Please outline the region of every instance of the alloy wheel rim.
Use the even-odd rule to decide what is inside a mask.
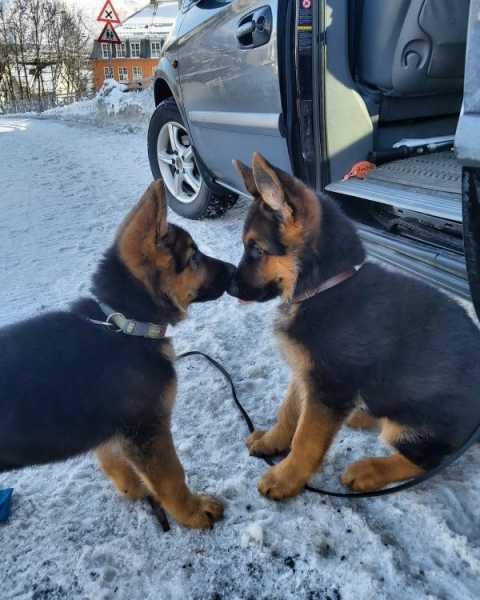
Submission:
[[[179,201],[186,204],[192,203],[198,196],[201,190],[202,180],[195,161],[188,134],[184,126],[174,121],[169,121],[162,126],[159,133],[157,144],[157,154],[160,171],[165,184],[172,195]]]

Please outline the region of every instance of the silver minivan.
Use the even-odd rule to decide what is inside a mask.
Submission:
[[[354,220],[371,255],[465,298],[472,298],[480,309],[480,0],[180,0],[178,16],[156,71],[154,90],[156,108],[147,135],[152,175],[165,179],[170,207],[185,217],[195,218],[222,213],[241,195],[247,195],[231,162],[234,158],[249,162],[254,151],[262,152],[272,163],[304,180],[319,192],[330,192]]]

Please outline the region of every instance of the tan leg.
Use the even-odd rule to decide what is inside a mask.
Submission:
[[[343,473],[341,477],[342,483],[353,490],[361,492],[372,491],[380,489],[390,483],[401,481],[423,474],[424,470],[410,461],[402,455],[398,453],[388,457],[366,458],[358,461],[349,466]]]
[[[215,522],[223,516],[223,506],[220,501],[210,496],[192,494],[186,485],[184,470],[176,453],[169,427],[165,424],[149,442],[138,447],[129,442],[126,446],[126,451],[130,460],[134,465],[140,477],[153,496],[162,506],[168,512],[179,522],[189,527],[198,528],[211,528]]]
[[[259,491],[267,497],[277,500],[293,496],[299,493],[313,474],[318,470],[329,447],[336,433],[344,420],[344,416],[333,411],[323,404],[320,399],[313,396],[314,390],[305,389],[300,418],[292,442],[291,451],[287,457],[278,464],[266,471],[259,482]]]
[[[261,456],[277,454],[289,448],[296,429],[301,409],[301,396],[298,390],[298,385],[293,379],[288,388],[286,396],[278,412],[277,421],[269,431],[255,430],[247,439],[246,444],[249,451],[252,456]]]
[[[361,408],[362,409],[355,409],[350,415],[345,424],[351,428],[358,429],[373,429],[378,427],[378,420],[369,413],[365,409]]]
[[[149,491],[146,488],[124,454],[123,446],[120,440],[114,438],[97,448],[96,452],[102,469],[113,481],[119,492],[125,495],[132,500],[137,500],[145,498]]]

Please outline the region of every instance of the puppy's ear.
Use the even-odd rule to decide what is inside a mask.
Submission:
[[[167,209],[163,182],[159,180],[150,184],[135,207],[127,217],[119,232],[117,240],[120,255],[132,272],[138,275],[142,270],[145,259],[153,260],[158,254],[158,243],[168,234]]]
[[[254,197],[258,192],[255,182],[252,169],[239,160],[232,160],[233,164],[235,168],[236,168],[242,179],[246,189]]]
[[[153,205],[155,213],[155,228],[157,240],[159,240],[166,236],[168,231],[166,193],[165,192],[163,180],[156,180],[149,185],[140,202],[144,201]]]
[[[287,196],[284,187],[273,166],[268,163],[265,158],[258,153],[254,153],[253,158],[253,174],[256,186],[264,202],[275,212],[279,214],[284,222],[288,222],[292,219],[293,215],[292,207],[287,203]]]

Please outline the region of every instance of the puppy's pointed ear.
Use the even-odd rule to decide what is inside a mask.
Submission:
[[[157,242],[164,238],[168,232],[167,209],[163,182],[159,180],[150,184],[137,204],[127,217],[119,231],[117,241],[121,256],[126,264],[131,267],[132,272],[136,271],[136,266],[141,264],[145,257],[153,258],[156,254]]]
[[[166,193],[165,192],[163,180],[156,180],[149,185],[142,198],[141,202],[151,203],[153,205],[155,213],[155,227],[157,240],[159,240],[166,236],[168,231]]]
[[[282,183],[273,166],[269,164],[263,156],[258,153],[254,153],[253,158],[253,174],[256,186],[264,202],[274,211],[279,214],[284,222],[291,220],[293,215],[292,207],[287,203],[287,196]]]
[[[236,169],[240,175],[242,179],[246,189],[254,197],[258,192],[255,182],[253,174],[253,170],[241,161],[239,160],[232,160],[233,164]]]

